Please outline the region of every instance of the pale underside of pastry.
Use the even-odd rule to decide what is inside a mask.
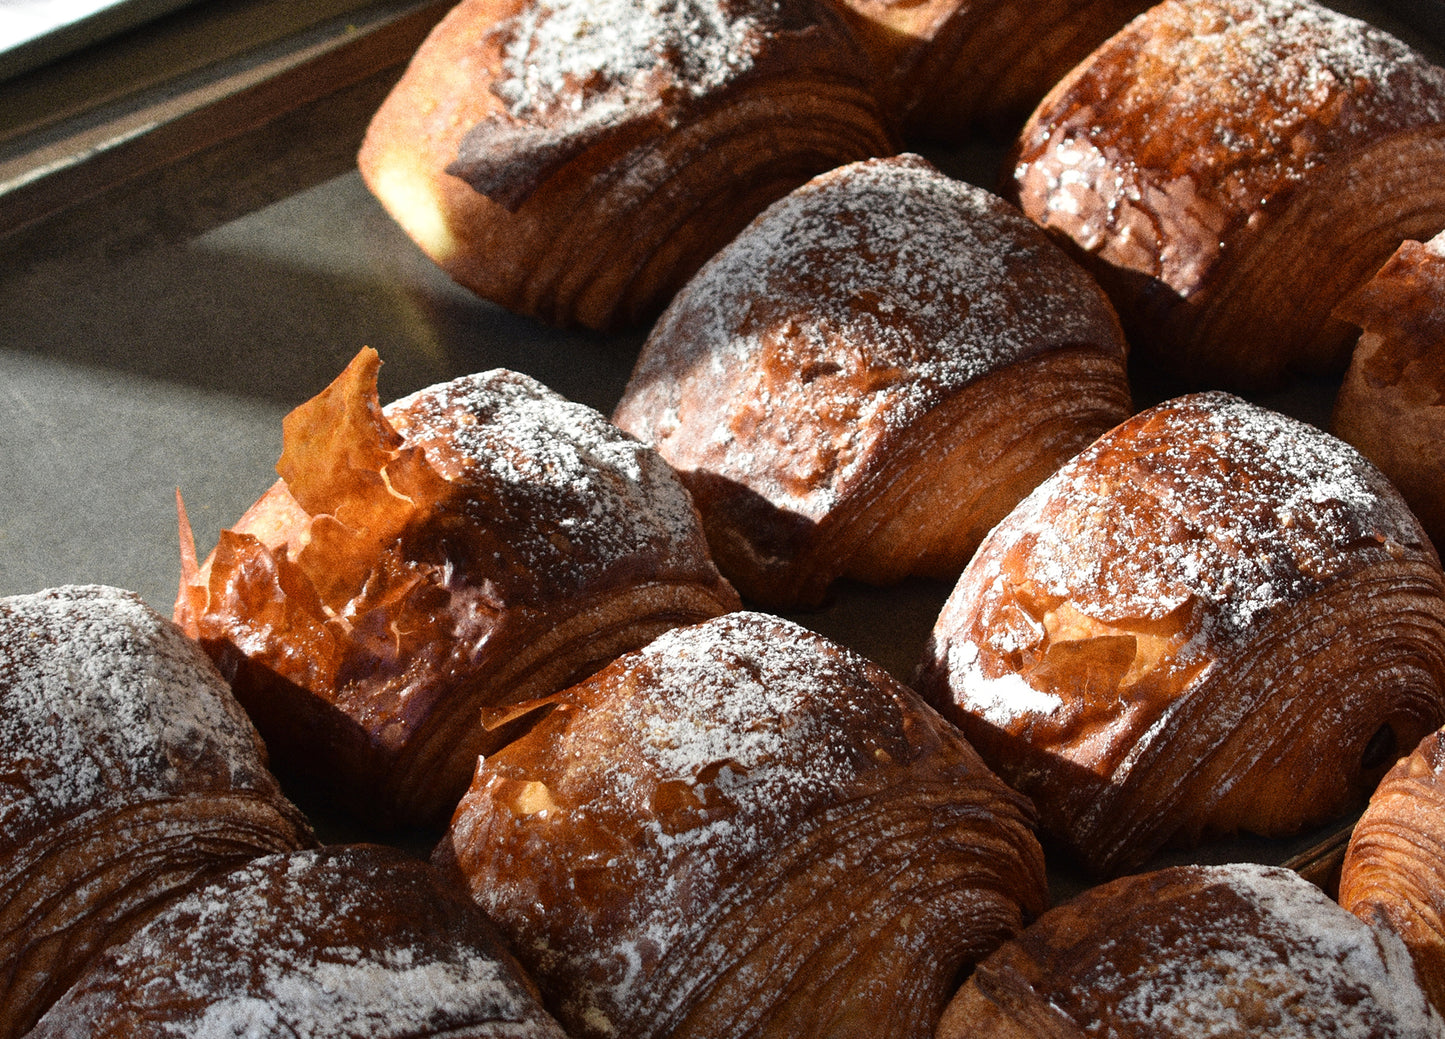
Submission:
[[[1357,809],[1396,757],[1445,720],[1445,577],[1428,539],[1388,481],[1348,445],[1316,429],[1219,392],[1170,400],[1129,420],[1072,461],[995,528],[958,582],[934,629],[916,682],[921,693],[959,724],[992,767],[1036,802],[1043,829],[1092,873],[1107,874],[1137,866],[1166,846],[1190,847],[1237,831],[1282,838]]]
[[[100,948],[121,938],[199,878],[255,856],[309,846],[314,840],[309,826],[270,775],[260,738],[208,658],[175,627],[127,591],[80,585],[0,600],[0,744],[6,764],[0,790],[0,1036],[21,1036]]]
[[[375,195],[418,245],[459,283],[508,308],[552,322],[604,329],[651,319],[699,265],[767,204],[817,173],[848,161],[897,149],[873,95],[867,63],[837,18],[809,1],[695,0],[686,3],[622,0],[464,0],[436,27],[373,120],[359,155],[361,174]]]
[[[968,143],[978,131],[1012,133],[1055,83],[1095,48],[1150,5],[1149,0],[1039,0],[1029,3],[993,0],[833,0],[848,17],[880,71],[881,90],[890,107],[898,109],[906,137],[945,143]]]
[[[1040,104],[1016,142],[1011,192],[1028,215],[1069,243],[1114,299],[1136,355],[1192,388],[1265,389],[1298,372],[1340,373],[1348,363],[1351,328],[1331,314],[1337,302],[1375,273],[1403,239],[1426,239],[1445,227],[1445,72],[1384,32],[1305,0],[1169,0],[1150,9],[1085,59]]]
[[[494,750],[527,723],[529,700],[554,692],[676,624],[695,622],[735,607],[737,593],[716,573],[692,502],[663,459],[614,428],[592,409],[566,401],[527,377],[499,370],[431,387],[382,409],[376,399],[377,354],[364,350],[328,390],[287,417],[280,481],[227,532],[204,565],[187,555],[176,617],[218,661],[271,747],[279,769],[314,781],[364,820],[381,826],[443,824],[469,780],[476,756]]]
[[[1084,1037],[1184,1039],[1206,1036],[1222,1039],[1346,1039],[1385,1036],[1416,1039],[1445,1035],[1445,1022],[1428,1004],[1407,953],[1394,934],[1374,931],[1299,876],[1283,868],[1249,865],[1173,868],[1124,878],[1090,890],[1049,912],[981,964],[947,1008],[936,1039],[1080,1039]]]
[[[1339,904],[1367,921],[1391,929],[1403,939],[1415,962],[1423,985],[1437,1008],[1445,1008],[1445,774],[1445,752],[1439,730],[1422,741],[1412,753],[1398,762],[1380,783],[1352,833],[1340,873]]]
[[[788,622],[759,614],[739,613],[667,634],[557,698],[555,710],[526,736],[483,762],[434,858],[463,879],[541,986],[550,1007],[570,1033],[579,1037],[929,1036],[958,974],[1044,908],[1042,853],[1030,831],[1027,803],[997,780],[951,728],[880,668]]]
[[[178,1036],[311,1036],[337,1039],[566,1039],[560,1028],[541,1007],[536,992],[475,905],[425,863],[394,849],[371,845],[336,845],[318,850],[259,858],[189,893],[125,941],[106,951],[35,1027],[34,1039],[159,1039]]]
[[[1407,240],[1373,278],[1335,311],[1337,316],[1363,328],[1335,403],[1331,424],[1332,431],[1358,448],[1387,474],[1416,513],[1438,550],[1445,544],[1445,236],[1444,232],[1427,243]]]
[[[698,503],[718,565],[748,600],[769,606],[817,605],[840,576],[886,585],[913,574],[953,579],[989,528],[1043,478],[1130,412],[1125,343],[1111,306],[1090,277],[998,197],[944,176],[916,155],[856,163],[820,176],[765,211],[683,289],[644,344],[613,421],[658,448],[685,480]]]

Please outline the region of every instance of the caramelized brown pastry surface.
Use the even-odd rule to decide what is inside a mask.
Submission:
[[[1425,738],[1410,755],[1400,760],[1382,780],[1353,831],[1341,870],[1339,900],[1344,907],[1369,922],[1397,932],[1410,950],[1425,988],[1436,1008],[1445,1008],[1445,750],[1439,730]]]
[[[1149,5],[1149,0],[1040,0],[1025,4],[1001,0],[834,0],[849,16],[879,70],[884,99],[901,113],[905,135],[945,143],[970,143],[978,132],[1013,131],[1054,84],[1089,53]]]
[[[462,878],[532,973],[564,1027],[574,1036],[928,1036],[960,969],[982,957],[1046,903],[1041,853],[1030,829],[1027,803],[993,776],[956,732],[877,666],[785,620],[740,612],[669,633],[553,699],[555,709],[527,735],[482,762],[435,859]]]
[[[954,578],[988,529],[1037,483],[1130,411],[1124,342],[1111,306],[1089,277],[1012,208],[985,191],[945,177],[921,158],[908,156],[857,163],[822,175],[771,207],[703,269],[675,299],[645,344],[613,420],[657,448],[683,477],[698,504],[717,563],[748,599],[770,605],[816,604],[840,575],[888,584],[912,573]]]
[[[126,934],[200,878],[256,856],[304,847],[314,841],[308,823],[283,795],[267,768],[265,750],[255,730],[206,656],[172,624],[127,592],[99,586],[74,586],[0,599],[0,753],[5,763],[0,789],[0,1036],[20,1036],[101,948]]]
[[[1419,1039],[1445,1034],[1445,1020],[1432,1010],[1416,980],[1408,955],[1394,935],[1373,931],[1301,878],[1286,869],[1249,865],[1173,868],[1124,878],[1090,890],[1051,911],[979,965],[947,1009],[936,1039],[1081,1039],[1085,1036],[1246,1039],[1269,1036],[1281,1039],[1343,1039],[1384,1036]]]
[[[1426,243],[1406,241],[1366,285],[1338,307],[1335,315],[1364,329],[1333,409],[1332,431],[1357,447],[1390,477],[1421,521],[1438,549],[1445,544],[1445,236],[1445,232]]]
[[[431,387],[382,409],[376,400],[374,352],[364,351],[328,390],[288,416],[279,481],[221,540],[203,566],[190,554],[175,615],[220,663],[284,769],[309,776],[364,819],[381,825],[444,823],[467,784],[475,759],[509,739],[523,703],[557,690],[666,629],[733,609],[737,596],[713,567],[693,504],[664,461],[584,406],[569,403],[528,377],[500,370]]]
[[[1398,755],[1445,720],[1445,577],[1429,541],[1393,486],[1352,448],[1314,428],[1220,392],[1169,400],[1128,420],[1064,467],[995,528],[960,579],[936,624],[918,679],[919,690],[959,725],[992,767],[1037,803],[1042,825],[1092,871],[1106,873],[1137,865],[1167,844],[1186,845],[1239,831],[1281,837],[1334,818],[1362,801]]]
[[[1427,238],[1445,225],[1445,73],[1390,35],[1307,0],[1170,0],[1158,4],[1096,50],[1046,96],[1018,139],[1012,189],[1026,214],[1071,243],[1113,297],[1136,352],[1194,386],[1267,387],[1293,370],[1342,371],[1348,360],[1349,328],[1330,314],[1338,301],[1372,275],[1404,238]]]
[[[328,1039],[565,1039],[560,1027],[541,1008],[535,992],[477,907],[424,863],[387,847],[345,846],[261,858],[192,892],[100,958],[30,1033],[36,1039],[134,1039],[258,1035],[324,1036]]]
[[[683,4],[621,0],[464,0],[436,27],[371,123],[358,160],[365,181],[394,218],[445,271],[481,296],[551,322],[604,327],[650,319],[700,264],[767,204],[816,173],[851,160],[894,151],[893,137],[874,98],[868,65],[840,22],[810,0],[692,0]]]

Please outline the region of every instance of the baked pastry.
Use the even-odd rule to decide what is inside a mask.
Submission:
[[[893,134],[875,99],[870,67],[840,20],[815,0],[465,0],[440,21],[372,121],[358,157],[362,176],[376,197],[420,248],[461,284],[490,300],[550,322],[604,328],[650,320],[697,267],[770,202],[816,173],[855,159],[896,150]]]
[[[909,156],[860,162],[822,175],[773,205],[718,255],[676,297],[646,342],[612,419],[656,447],[681,475],[699,506],[717,564],[748,600],[770,606],[816,605],[841,575],[883,585],[916,574],[954,579],[987,530],[1044,477],[1131,411],[1124,341],[1112,309],[1095,283],[1034,227],[996,196],[943,175],[921,158]]]
[[[40,1021],[30,1039],[158,1039],[177,1036],[315,1036],[330,1039],[504,1039],[567,1039],[541,1006],[535,991],[477,907],[424,862],[382,845],[358,845],[268,856],[216,879],[170,907],[123,943],[107,951]]]
[[[1150,5],[1150,0],[1051,0],[1022,4],[999,0],[837,0],[879,68],[884,101],[900,111],[905,138],[952,144],[968,144],[978,132],[1012,134],[1048,90],[1095,48]]]
[[[1445,72],[1388,34],[1308,0],[1168,0],[1149,10],[1096,50],[1054,88],[1034,112],[1018,139],[1010,192],[1029,216],[1071,244],[1114,299],[1137,357],[1191,388],[1268,388],[1296,371],[1341,373],[1348,363],[1351,329],[1330,315],[1338,301],[1373,275],[1403,239],[1429,237],[1445,226]]]
[[[1173,399],[1129,419],[1066,465],[995,528],[964,572],[936,622],[916,684],[954,722],[997,772],[1036,802],[1042,827],[1092,873],[1107,874],[1138,866],[1166,845],[1186,847],[1237,831],[1275,838],[1298,833],[1357,809],[1396,758],[1445,721],[1445,574],[1423,530],[1388,481],[1351,447],[1315,428],[1222,392]]]
[[[174,626],[129,592],[101,586],[70,586],[0,599],[0,753],[5,761],[0,789],[0,1037],[20,1037],[104,945],[119,940],[198,880],[255,856],[307,847],[314,840],[308,823],[282,793],[267,767],[263,744],[207,657]]]
[[[1052,910],[983,962],[948,1006],[936,1039],[1081,1039],[1085,1036],[1219,1039],[1389,1037],[1420,1039],[1445,1035],[1445,1022],[1426,1001],[1404,947],[1393,934],[1372,930],[1291,871],[1276,867],[1239,864],[1219,866],[1182,866],[1124,878],[1090,890]]]
[[[1358,448],[1391,478],[1438,547],[1445,546],[1445,404],[1445,236],[1445,232],[1425,243],[1407,240],[1373,278],[1337,308],[1336,315],[1363,328],[1336,401],[1331,422],[1332,431]]]
[[[490,753],[526,725],[527,702],[554,692],[667,629],[733,609],[738,597],[713,566],[692,502],[665,462],[587,408],[567,401],[527,377],[501,369],[430,387],[382,409],[376,395],[377,354],[364,349],[331,387],[287,416],[278,482],[228,531],[200,566],[188,531],[183,533],[183,576],[175,617],[211,654],[254,719],[282,773],[306,778],[372,826],[442,826],[466,787],[478,754]]]
[[[1424,738],[1411,754],[1397,762],[1380,783],[1352,833],[1341,868],[1339,903],[1365,920],[1397,932],[1409,948],[1425,988],[1437,1008],[1445,1009],[1445,827],[1445,756],[1444,733],[1437,731]]]
[[[1047,904],[1041,851],[1030,829],[1027,803],[993,776],[955,731],[876,665],[790,622],[750,612],[672,631],[554,699],[555,709],[528,734],[484,761],[433,859],[464,882],[538,982],[563,1027],[577,1039],[605,1036],[928,1036],[960,970],[989,951]]]

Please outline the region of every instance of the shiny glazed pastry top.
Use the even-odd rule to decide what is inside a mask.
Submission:
[[[788,621],[755,613],[736,613],[667,633],[555,698],[553,712],[523,737],[483,761],[434,859],[461,879],[504,934],[571,1035],[582,1037],[929,1036],[960,970],[984,955],[1046,905],[1043,859],[1024,800],[994,777],[954,729],[878,666]]]
[[[699,506],[717,564],[749,600],[768,606],[817,605],[838,576],[886,584],[916,573],[953,579],[988,529],[1037,483],[1130,411],[1125,344],[1112,308],[1090,277],[996,195],[945,176],[920,157],[910,155],[851,164],[816,178],[770,207],[702,269],[676,297],[645,342],[613,420],[656,448],[679,472]]]
[[[1340,373],[1348,362],[1351,330],[1331,315],[1336,303],[1373,274],[1403,238],[1427,238],[1445,226],[1445,72],[1387,33],[1308,0],[1168,0],[1151,8],[1085,59],[1041,103],[1018,137],[1009,191],[1030,217],[1067,241],[1111,293],[1136,353],[1192,389],[1269,387],[1300,371]]]
[[[713,567],[693,504],[665,461],[584,406],[566,401],[526,376],[500,370],[430,387],[382,409],[376,398],[377,355],[364,350],[330,388],[287,417],[279,481],[228,531],[202,565],[189,550],[175,616],[218,662],[270,745],[278,766],[318,783],[363,819],[383,826],[444,823],[466,785],[476,757],[512,737],[529,700],[552,692],[673,626],[733,609],[737,596]]]
[[[957,723],[994,769],[1037,803],[1042,826],[1093,872],[1107,873],[1138,865],[1167,844],[1187,845],[1239,831],[1282,837],[1331,819],[1360,804],[1397,756],[1445,721],[1445,576],[1433,548],[1393,486],[1351,447],[1313,427],[1218,392],[1181,397],[1135,415],[1070,462],[995,528],[961,577],[935,626],[918,678],[920,691]]]

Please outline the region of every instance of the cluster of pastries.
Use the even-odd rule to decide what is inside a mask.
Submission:
[[[0,1036],[195,1035],[710,1037],[1445,1036],[1445,832],[1438,823],[1445,708],[1445,574],[1439,558],[1441,231],[1445,226],[1445,72],[1396,39],[1308,0],[1063,0],[1029,5],[960,0],[464,0],[437,26],[375,118],[359,156],[362,177],[423,251],[484,298],[547,321],[603,328],[654,320],[611,416],[571,402],[519,371],[470,373],[383,405],[371,349],[285,420],[277,482],[200,557],[181,508],[181,582],[172,624],[114,589],[63,589],[0,602],[0,961]],[[937,581],[941,608],[907,676],[806,626],[842,586]],[[1240,833],[1275,841],[1365,810],[1328,891],[1277,865],[1199,864]],[[960,140],[1016,122],[998,193],[960,182],[904,145]],[[1332,432],[1238,396],[1310,371],[1343,375]],[[321,843],[282,785],[338,812],[378,841]],[[1137,374],[1173,391],[1136,411]]]

